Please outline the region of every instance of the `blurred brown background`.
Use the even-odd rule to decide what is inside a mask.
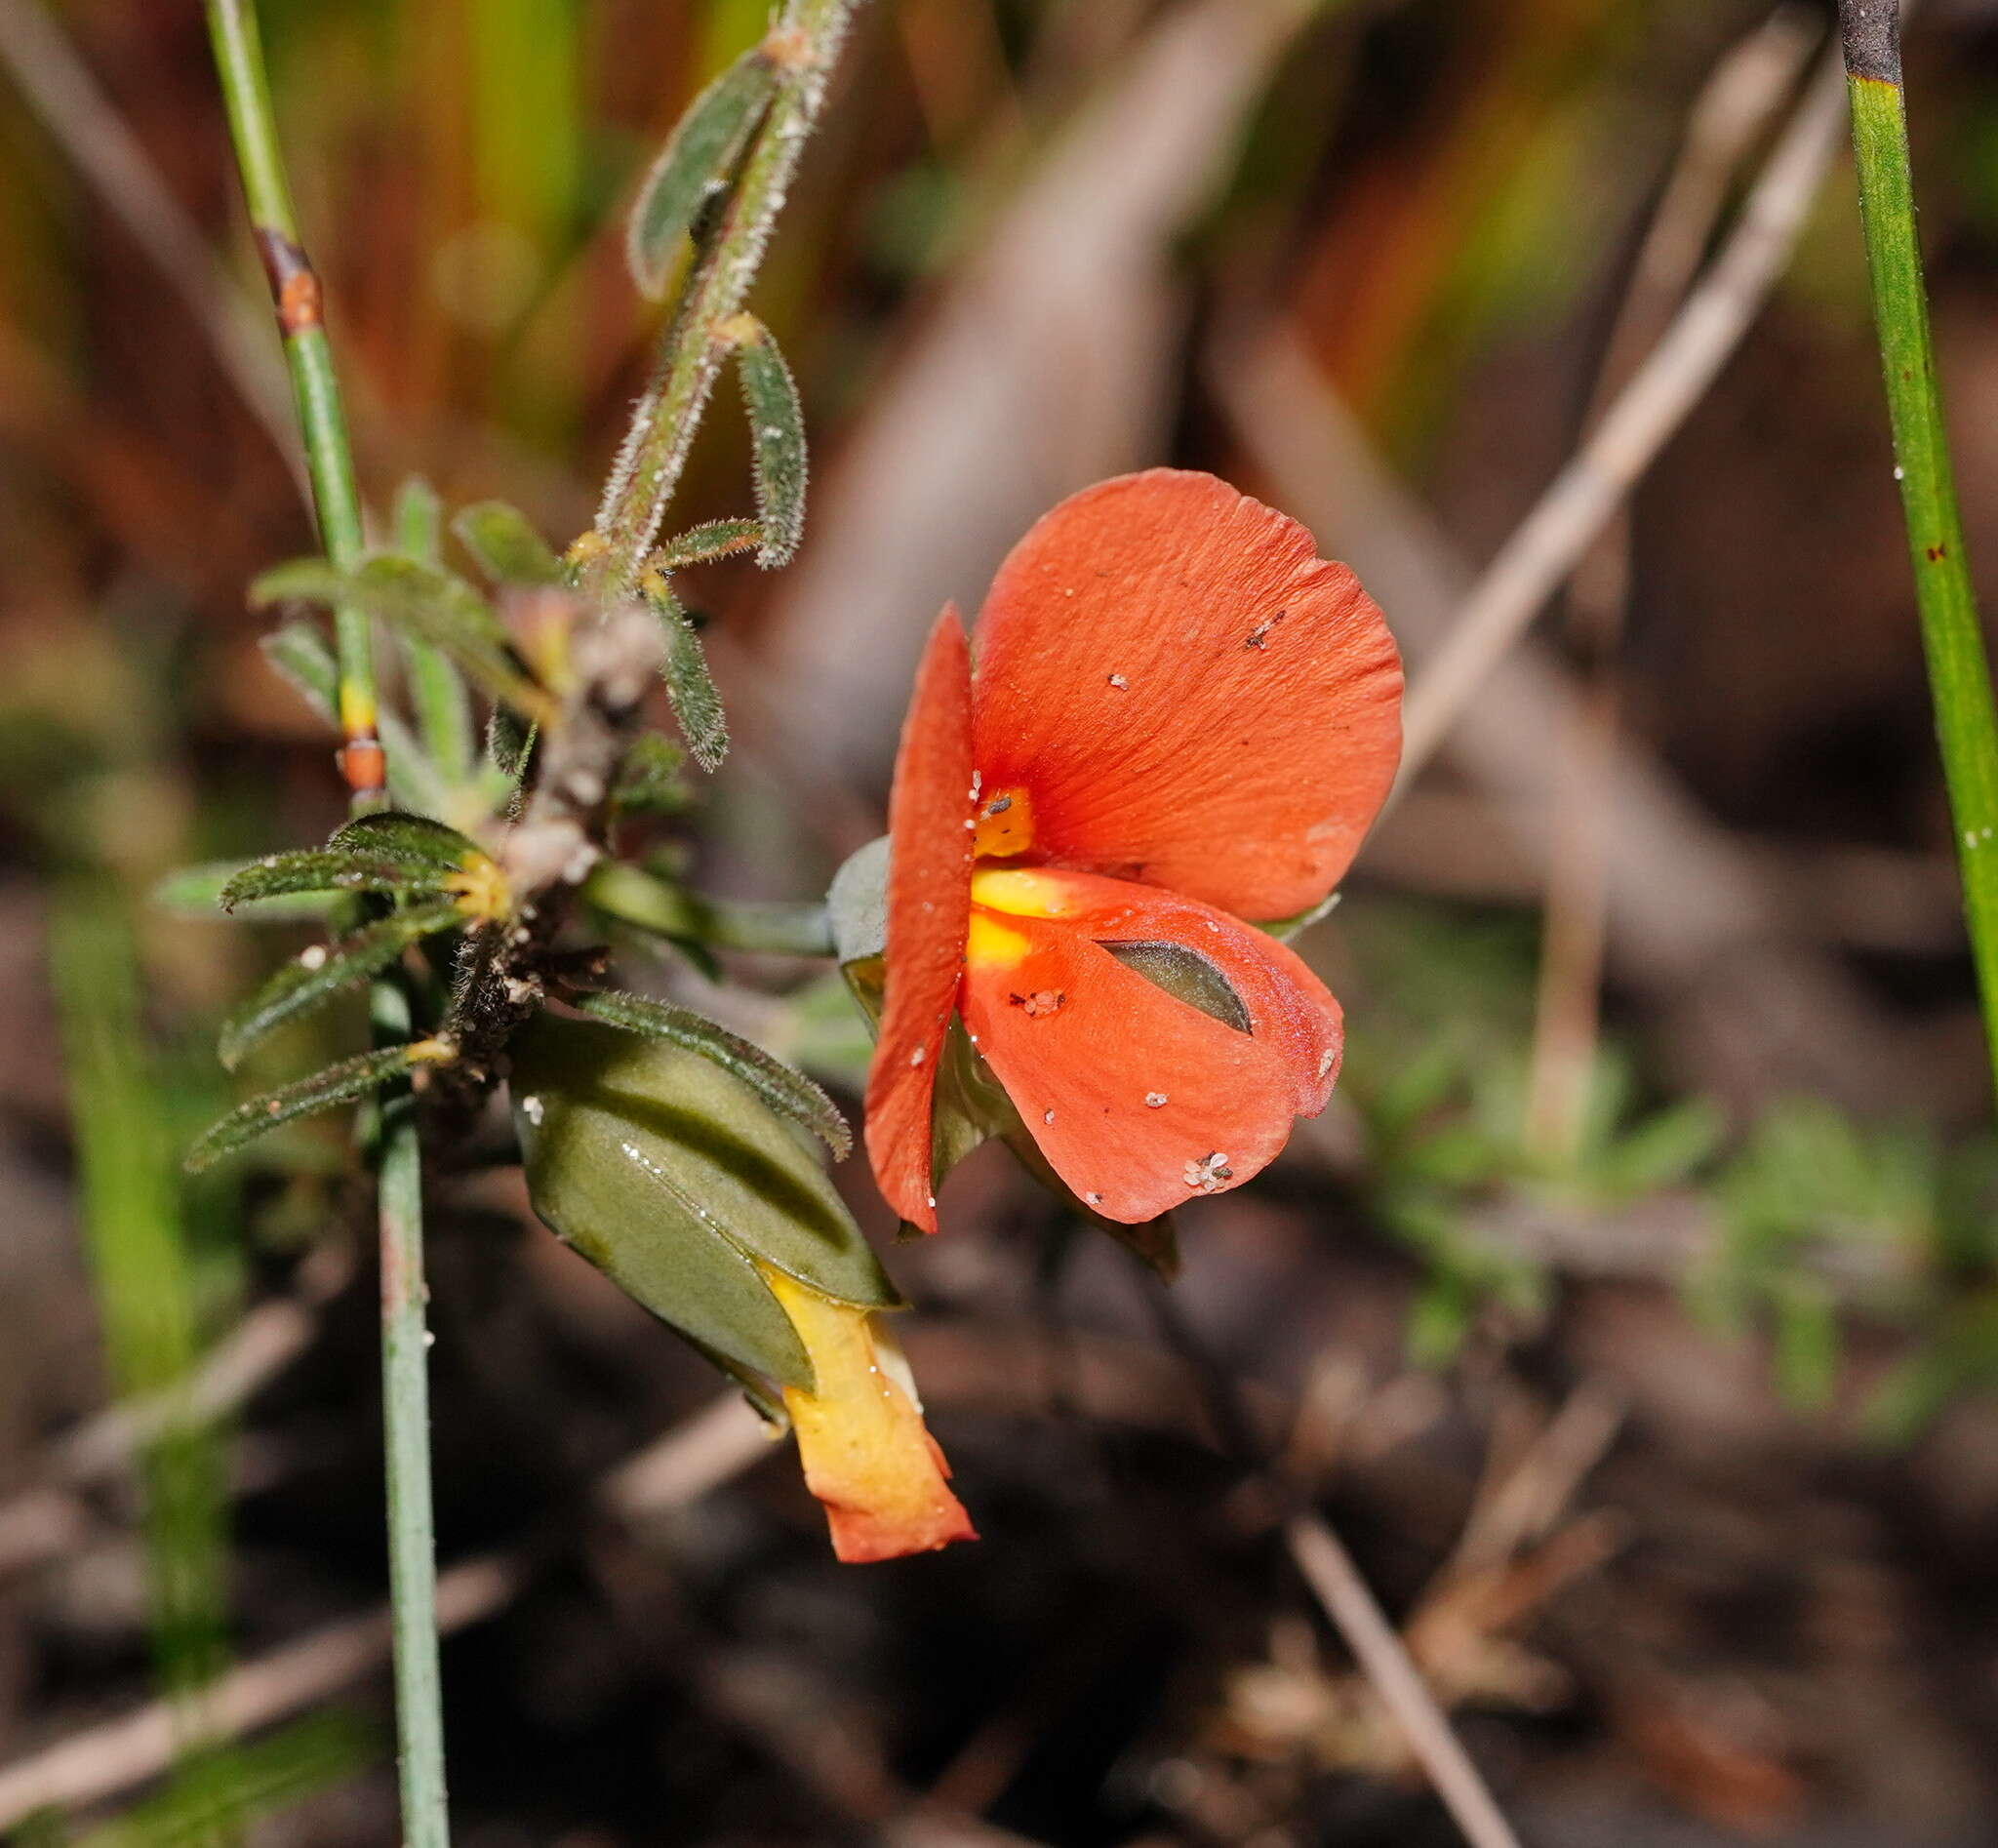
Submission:
[[[607,1490],[606,1475],[715,1395],[712,1376],[531,1225],[507,1180],[441,1179],[433,1303],[443,1557],[500,1560],[445,1654],[455,1806],[465,1848],[676,1843],[1440,1844],[1456,1838],[1285,1562],[1229,1406],[1319,1494],[1442,1690],[1526,1838],[1552,1848],[1998,1841],[1997,1152],[1893,481],[1850,171],[1828,174],[1767,309],[1638,488],[1627,523],[1383,824],[1309,951],[1346,1004],[1354,1040],[1340,1098],[1263,1183],[1186,1215],[1187,1270],[1167,1312],[1117,1250],[1055,1255],[1047,1206],[994,1149],[954,1183],[949,1235],[891,1259],[919,1306],[907,1341],[984,1544],[887,1569],[834,1568],[792,1471],[724,1455],[703,1492]],[[815,444],[815,504],[801,560],[779,577],[720,565],[698,581],[739,747],[684,829],[706,883],[742,896],[810,899],[879,819],[914,649],[944,596],[971,608],[1007,543],[1071,487],[1157,460],[1214,468],[1299,515],[1377,590],[1419,672],[1464,585],[1534,504],[1618,379],[1641,251],[1688,153],[1740,131],[1691,255],[1723,234],[1818,53],[1822,14],[1724,0],[880,0],[865,9],[754,299],[797,369]],[[250,1712],[252,1745],[162,1788],[111,1721],[174,1672],[175,1639],[153,1634],[131,1471],[76,1446],[107,1395],[105,1276],[74,1224],[66,1071],[46,971],[51,894],[122,893],[139,920],[152,1072],[174,1125],[189,1132],[232,1095],[208,1051],[220,1010],[280,952],[268,934],[176,920],[138,902],[174,865],[320,837],[341,814],[327,738],[260,656],[245,582],[313,540],[282,450],[287,393],[249,255],[199,9],[188,0],[0,0],[0,1824],[35,1840],[394,1841],[380,1648]],[[585,527],[656,332],[623,272],[620,208],[686,100],[765,27],[762,0],[274,0],[263,8],[279,114],[377,513],[405,475],[524,506],[558,543]],[[327,1641],[381,1595],[372,1304],[338,1126],[187,1196],[190,1306],[203,1343],[264,1340],[228,1427],[222,1649],[241,1664]],[[1908,47],[1922,220],[1973,558],[1998,561],[1998,16],[1935,0]],[[1594,820],[1610,844],[1605,1036],[1566,1115],[1535,1118],[1564,1050],[1536,1002],[1549,874]],[[853,1095],[865,1048],[818,969],[744,958],[716,1005]],[[746,510],[740,424],[712,416],[681,500],[686,521]],[[1610,675],[1621,684],[1611,778],[1567,720]]]

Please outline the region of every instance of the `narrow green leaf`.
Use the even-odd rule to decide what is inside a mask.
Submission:
[[[536,716],[547,706],[546,697],[521,669],[500,618],[470,584],[442,569],[391,554],[378,554],[345,572],[319,558],[300,559],[266,572],[252,586],[252,601],[260,605],[294,598],[355,607],[398,632],[424,640],[445,651],[487,694]]]
[[[240,903],[294,894],[369,892],[385,893],[438,891],[440,875],[430,866],[413,866],[409,862],[350,851],[296,850],[266,856],[248,864],[223,886],[218,898],[223,910],[231,910]]]
[[[803,412],[789,368],[769,330],[746,314],[736,318],[744,331],[737,338],[736,356],[752,440],[756,496],[763,532],[756,562],[765,569],[777,569],[794,556],[803,534],[808,468]]]
[[[406,635],[400,638],[410,699],[428,756],[451,782],[461,785],[471,773],[475,752],[475,736],[468,690],[454,663],[432,643]],[[409,558],[433,567],[441,563],[442,502],[434,488],[420,477],[412,476],[398,489],[392,520],[399,549]]]
[[[263,639],[261,647],[271,665],[330,727],[337,729],[337,665],[332,652],[312,624],[293,622]],[[451,788],[402,719],[393,710],[383,709],[378,716],[379,729],[387,756],[387,774],[391,798],[404,810],[440,814],[451,807]]]
[[[636,286],[648,299],[657,300],[664,295],[681,235],[690,231],[709,196],[727,184],[777,89],[777,69],[759,47],[745,54],[695,100],[679,122],[641,186],[627,226],[626,259]]]
[[[338,668],[332,651],[311,623],[296,622],[286,623],[261,639],[260,646],[271,667],[295,689],[313,712],[330,726],[337,726]]]
[[[852,1151],[852,1132],[834,1102],[816,1083],[761,1048],[694,1010],[628,993],[605,992],[578,997],[574,1005],[586,1017],[632,1033],[665,1041],[712,1061],[754,1091],[770,1107],[818,1135],[842,1159]]]
[[[512,1102],[531,1199],[541,1220],[655,1314],[726,1360],[785,1384],[811,1386],[814,1374],[803,1347],[756,1265],[765,1263],[837,1301],[892,1308],[899,1300],[828,1179],[802,1140],[735,1076],[699,1053],[596,1024],[542,1014],[513,1043]]]
[[[627,750],[612,794],[613,809],[623,814],[654,815],[676,815],[686,812],[691,796],[681,773],[687,752],[660,734],[650,732],[641,735]]]
[[[504,783],[516,792],[526,775],[539,735],[539,727],[526,723],[508,709],[499,708],[492,713],[487,729],[486,745],[488,760]]]
[[[710,772],[719,767],[728,749],[728,734],[722,703],[709,672],[699,640],[684,609],[669,591],[653,590],[647,598],[664,625],[667,641],[667,656],[663,671],[675,716],[696,761]]]
[[[752,519],[719,519],[700,524],[665,542],[648,561],[656,569],[666,574],[761,546],[765,541],[762,522]]]
[[[221,1028],[218,1051],[223,1066],[233,1070],[250,1048],[280,1025],[300,1017],[391,965],[409,947],[428,936],[461,926],[466,920],[453,901],[443,899],[396,912],[328,945],[314,945],[281,969],[248,1001],[232,1011]]]
[[[182,1162],[188,1173],[198,1172],[273,1129],[303,1116],[353,1103],[419,1063],[408,1044],[384,1048],[337,1064],[292,1085],[253,1099],[219,1120],[196,1141]]]
[[[169,873],[156,883],[149,895],[150,903],[179,915],[214,921],[224,891],[239,875],[261,863],[233,860],[193,864]],[[322,918],[335,901],[326,893],[299,892],[274,896],[261,901],[238,900],[236,907],[238,922],[276,922]]]
[[[442,500],[435,488],[420,474],[406,477],[396,492],[391,519],[398,549],[407,556],[428,564],[440,562],[443,510]]]
[[[452,521],[452,530],[487,577],[497,583],[558,584],[565,581],[562,563],[525,515],[507,503],[492,500],[463,507]]]
[[[444,824],[424,816],[390,810],[364,815],[342,825],[329,840],[330,850],[363,854],[442,874],[461,869],[475,857],[483,857],[483,850],[471,839]]]

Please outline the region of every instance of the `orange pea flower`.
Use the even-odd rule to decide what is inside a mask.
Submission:
[[[1388,791],[1399,756],[1402,669],[1381,615],[1345,566],[1321,560],[1306,529],[1206,474],[1158,469],[1109,480],[1069,498],[1038,521],[999,569],[977,626],[977,673],[956,611],[946,608],[929,639],[900,743],[891,802],[884,1018],[867,1090],[866,1143],[879,1186],[903,1221],[937,1229],[931,1129],[939,1062],[955,1013],[1014,1104],[1047,1162],[1078,1197],[1103,1218],[1132,1225],[1252,1178],[1281,1150],[1295,1116],[1323,1109],[1342,1056],[1340,1008],[1299,957],[1247,921],[1291,917],[1324,901],[1343,874]],[[1158,954],[1197,958],[1221,1003],[1209,1012],[1170,993],[1133,966]]]

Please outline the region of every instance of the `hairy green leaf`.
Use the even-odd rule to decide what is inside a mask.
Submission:
[[[489,500],[462,508],[452,521],[452,530],[487,577],[495,583],[551,585],[564,582],[563,564],[526,516],[508,503]]]
[[[330,850],[348,851],[377,857],[442,874],[462,868],[474,856],[483,857],[483,850],[467,836],[428,817],[398,811],[381,811],[359,817],[340,827],[329,840]]]
[[[214,920],[224,891],[236,877],[261,863],[233,860],[195,864],[172,871],[157,882],[149,895],[152,904],[179,915]],[[237,920],[248,922],[277,922],[322,918],[335,901],[329,893],[308,891],[279,894],[260,901],[237,900]]]
[[[224,884],[217,900],[225,911],[244,902],[303,893],[437,893],[442,875],[434,866],[366,851],[306,849],[273,854],[248,864]]]
[[[654,591],[648,599],[665,627],[667,654],[663,671],[675,716],[696,761],[710,772],[719,767],[728,749],[728,733],[721,700],[712,680],[698,634],[682,606],[669,591]]]
[[[770,1107],[818,1135],[842,1159],[852,1151],[852,1132],[835,1104],[816,1083],[758,1046],[692,1009],[623,992],[602,992],[577,998],[575,1005],[584,1016],[621,1029],[667,1042],[709,1059],[753,1090]]]
[[[248,1101],[211,1126],[193,1145],[182,1162],[188,1173],[198,1172],[273,1129],[291,1121],[359,1100],[418,1063],[409,1045],[381,1049],[334,1065],[297,1083]]]
[[[670,540],[651,556],[650,565],[663,573],[670,573],[763,545],[764,530],[761,522],[753,519],[719,519],[702,523]]]
[[[453,901],[442,900],[400,910],[328,945],[313,945],[274,974],[253,997],[231,1012],[220,1030],[218,1052],[222,1065],[233,1070],[252,1046],[282,1024],[314,1010],[343,990],[365,981],[393,963],[407,948],[430,935],[461,926],[466,920]]]
[[[794,555],[803,535],[808,468],[803,412],[792,376],[773,336],[760,324],[745,314],[738,319],[755,331],[738,339],[735,350],[752,441],[754,478],[762,534],[756,562],[766,570],[780,567]]]
[[[898,1306],[894,1288],[804,1141],[767,1109],[757,1094],[702,1054],[591,1022],[566,1021],[543,1013],[514,1042],[511,1092],[529,1188],[537,1212],[560,1236],[657,1315],[729,1363],[807,1388],[815,1380],[801,1344],[757,1268],[759,1260],[835,1300],[882,1308]]]
[[[656,301],[664,295],[681,235],[689,231],[709,197],[727,184],[777,89],[777,68],[759,47],[746,53],[695,100],[679,122],[643,182],[628,222],[626,244],[627,264],[639,291]]]

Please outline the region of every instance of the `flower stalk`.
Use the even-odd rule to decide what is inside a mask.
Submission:
[[[1900,60],[1898,0],[1841,0],[1840,13],[1862,219],[1894,449],[1940,752],[1954,828],[1966,915],[1995,1078],[1998,1082],[1998,719],[1967,560],[1934,359],[1927,297],[1916,229]]]
[[[445,1848],[449,1841],[436,1612],[436,1572],[430,1474],[420,1144],[407,1081],[381,1093],[379,1145],[383,1408],[401,1800],[406,1848]],[[365,548],[361,502],[339,383],[322,315],[320,282],[300,242],[280,149],[253,0],[207,0],[211,36],[251,226],[269,280],[294,390],[322,544],[335,566],[358,564]],[[371,624],[363,612],[345,608],[335,613],[341,767],[357,813],[378,805],[385,785],[385,760],[378,736]],[[376,982],[371,998],[378,1042],[390,1043],[409,1037],[409,1000],[390,975]]]
[[[792,0],[758,52],[781,73],[776,94],[749,146],[739,175],[706,238],[664,341],[659,366],[633,418],[601,504],[594,531],[604,542],[589,565],[591,586],[605,599],[630,596],[639,583],[710,394],[738,343],[734,324],[760,264],[806,141],[816,123],[857,0]]]

